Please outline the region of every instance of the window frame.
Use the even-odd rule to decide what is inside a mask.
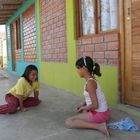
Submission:
[[[117,27],[116,29],[112,29],[105,31],[101,31],[101,29],[100,25],[101,21],[100,16],[101,18],[100,12],[101,14],[100,9],[100,1],[98,0],[92,0],[93,2],[94,14],[93,12],[94,16],[95,22],[93,20],[94,24],[95,33],[89,34],[83,34],[82,19],[82,11],[81,4],[81,0],[75,0],[76,4],[75,2],[76,8],[76,38],[84,37],[93,36],[99,34],[105,34],[112,33],[116,32],[114,33],[118,32],[119,26],[119,2],[118,0],[117,12],[118,10],[117,17]]]
[[[15,22],[16,24],[16,50],[20,50],[21,48],[21,37],[20,24],[20,17],[18,17]]]

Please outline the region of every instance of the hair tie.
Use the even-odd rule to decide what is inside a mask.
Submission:
[[[95,64],[96,62],[93,60],[93,69],[94,71],[96,67]]]
[[[83,57],[84,63],[84,65],[87,66],[86,60],[86,56]]]

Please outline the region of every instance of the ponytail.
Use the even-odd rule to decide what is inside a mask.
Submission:
[[[98,63],[94,63],[93,70],[93,76],[94,74],[100,77],[101,76],[100,69],[100,65]]]

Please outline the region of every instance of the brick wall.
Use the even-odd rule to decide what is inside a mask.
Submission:
[[[36,29],[35,16],[34,5],[30,6],[23,14],[23,28],[24,44],[24,61],[27,62],[36,62]]]
[[[83,38],[79,38],[77,41],[77,56],[78,58],[83,56],[86,55],[90,56],[91,57],[97,62],[100,64],[105,65],[118,65],[119,63],[119,34],[117,33],[109,33],[107,34],[95,35],[91,37],[92,36],[85,37]]]
[[[66,37],[66,13],[65,4],[65,0],[40,0],[41,12],[40,11],[41,23],[41,33],[42,57],[42,61],[45,62],[67,62],[67,56]]]

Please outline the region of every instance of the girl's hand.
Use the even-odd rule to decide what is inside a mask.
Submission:
[[[22,107],[21,112],[25,112],[29,110],[27,108],[23,108]]]
[[[76,112],[77,111],[82,107],[86,105],[85,103],[80,103],[78,107],[76,108]]]
[[[83,106],[81,107],[76,111],[80,113],[82,112],[87,111],[87,106]]]

